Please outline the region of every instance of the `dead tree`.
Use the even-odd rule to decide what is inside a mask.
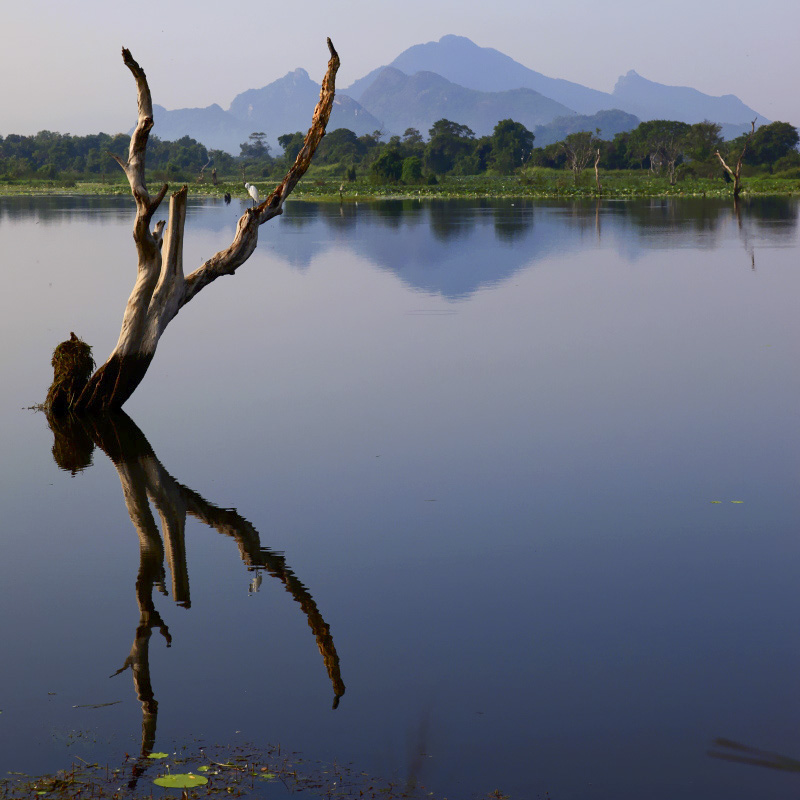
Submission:
[[[756,120],[754,119],[751,124],[751,131],[745,139],[734,170],[729,167],[718,150],[715,151],[715,154],[718,158],[722,166],[733,180],[734,185],[733,190],[733,196],[735,200],[738,200],[741,190],[741,182],[740,178],[743,159],[748,145],[755,132],[755,124]]]
[[[594,166],[595,175],[598,195],[602,193],[602,187],[599,174],[599,164],[601,156],[600,148],[597,148],[596,152],[596,156]]]
[[[212,163],[213,159],[210,155],[207,161],[201,169],[197,179],[198,183],[204,182],[205,178],[204,174],[207,167]],[[214,183],[216,183],[215,169],[214,171]]]
[[[221,276],[233,274],[257,248],[259,226],[283,212],[283,204],[307,169],[314,153],[325,132],[335,95],[335,76],[341,62],[329,38],[330,57],[310,129],[293,165],[272,193],[258,206],[247,209],[239,220],[233,242],[185,277],[182,257],[187,195],[186,185],[170,196],[168,222],[159,221],[151,228],[152,218],[169,189],[165,183],[153,198],[148,192],[145,181],[145,157],[149,134],[154,124],[152,99],[145,73],[126,48],[122,50],[123,61],[135,78],[138,97],[138,122],[131,139],[127,162],[115,157],[127,176],[137,209],[133,232],[138,259],[138,275],[124,313],[120,335],[116,346],[106,361],[90,378],[69,410],[83,414],[118,409],[127,401],[142,380],[154,356],[160,337],[177,313],[206,286]]]
[[[588,131],[582,131],[569,134],[561,143],[561,148],[566,156],[567,166],[572,170],[575,184],[577,184],[580,174],[588,164],[596,149],[597,141],[592,133]]]

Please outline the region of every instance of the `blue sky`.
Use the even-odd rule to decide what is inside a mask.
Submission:
[[[326,35],[332,38],[342,58],[339,86],[343,88],[372,69],[389,62],[407,47],[452,33],[468,37],[478,45],[495,48],[544,75],[569,79],[600,90],[611,91],[618,77],[631,69],[651,80],[673,85],[688,85],[713,95],[735,94],[765,116],[800,126],[800,96],[796,84],[800,69],[800,1],[784,0],[713,2],[706,0],[637,1],[631,0],[499,0],[475,5],[459,0],[360,0],[220,3],[207,0],[128,0],[75,0],[70,3],[40,0],[5,2],[3,10],[3,45],[0,51],[0,134],[33,133],[44,128],[77,134],[127,130],[136,116],[132,80],[119,55],[121,45],[129,48],[148,74],[154,101],[170,109],[218,103],[225,108],[239,91],[262,86],[301,66],[320,81],[327,60]]]

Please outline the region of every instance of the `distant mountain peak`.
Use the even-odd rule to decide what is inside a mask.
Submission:
[[[448,34],[443,36],[439,40],[439,42],[461,42],[468,43],[475,47],[479,47],[467,37],[454,34]]]
[[[381,120],[388,132],[399,133],[410,126],[426,132],[435,121],[443,117],[467,126],[479,136],[489,135],[499,120],[511,118],[532,130],[537,125],[548,122],[556,117],[574,114],[571,109],[530,89],[522,88],[491,92],[470,89],[452,82],[437,72],[422,69],[409,75],[391,66],[382,69],[361,97],[361,103],[372,115]]]
[[[309,74],[304,68],[299,67],[294,70],[290,71],[285,77],[285,79],[293,78],[294,79],[310,80]]]
[[[708,95],[691,87],[662,84],[643,77],[634,70],[630,70],[618,79],[612,94],[620,107],[644,119],[673,119],[695,124],[707,119],[723,124],[737,124],[751,119],[758,114],[733,94],[718,96]]]
[[[478,45],[468,38],[449,33],[438,40],[411,46],[397,56],[388,66],[399,69],[408,76],[423,72],[436,73],[457,86],[483,92],[501,92],[520,89],[531,89],[563,106],[562,114],[572,112],[591,113],[615,106],[611,95],[564,80],[549,78],[523,65],[496,49]],[[354,83],[345,91],[357,100],[362,100],[385,66],[376,69]]]
[[[397,134],[411,126],[422,130],[443,116],[470,127],[480,135],[491,132],[498,119],[512,118],[531,129],[552,123],[555,118],[581,116],[549,126],[553,136],[577,125],[599,126],[600,112],[615,112],[603,118],[603,129],[612,132],[631,125],[633,120],[614,108],[643,119],[673,119],[696,123],[706,118],[723,124],[723,135],[738,135],[757,114],[731,93],[716,98],[689,87],[669,86],[650,81],[632,69],[618,79],[613,94],[538,73],[492,47],[482,47],[463,35],[448,34],[435,41],[413,45],[398,55],[390,64],[377,68],[337,94],[329,128],[348,127],[358,135],[382,128]],[[207,145],[234,152],[253,130],[265,131],[273,148],[281,134],[306,129],[321,88],[301,66],[260,89],[248,89],[235,97],[227,111],[215,104],[204,109],[158,110],[159,136],[172,139],[188,134]]]

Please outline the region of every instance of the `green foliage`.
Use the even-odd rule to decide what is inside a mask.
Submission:
[[[684,122],[669,120],[651,120],[642,123],[630,133],[627,143],[628,152],[630,157],[638,159],[641,163],[648,162],[650,170],[658,175],[663,167],[667,167],[670,183],[674,185],[676,178],[676,168],[690,144],[692,126]],[[696,130],[696,139],[699,146],[708,145],[715,140],[714,131],[709,128]]]
[[[283,165],[287,167],[293,164],[304,142],[305,136],[301,131],[285,134],[278,136],[279,145],[283,148],[283,157],[282,159]]]
[[[122,134],[111,136],[104,133],[82,136],[42,131],[33,136],[23,136],[12,134],[0,139],[0,175],[16,178],[40,177],[53,180],[65,177],[118,175],[119,168],[110,153],[114,153],[126,161],[130,140],[129,136]],[[189,180],[195,177],[209,160],[209,152],[204,146],[187,136],[173,142],[165,142],[151,135],[148,148],[147,165],[157,179],[169,174],[180,180]]]
[[[452,171],[460,161],[473,154],[474,144],[474,133],[470,128],[443,118],[435,122],[429,131],[430,139],[425,149],[424,160],[426,168],[438,175],[444,175]]]
[[[253,132],[248,138],[248,142],[240,144],[240,156],[244,158],[257,159],[259,160],[268,157],[270,148],[266,140],[266,133],[262,132]]]
[[[530,164],[534,166],[556,169],[563,168],[566,163],[566,155],[560,141],[540,148],[534,148],[531,155]]]
[[[314,157],[315,163],[322,164],[357,163],[367,153],[367,145],[357,137],[353,131],[345,128],[340,128],[327,133],[321,142]]]
[[[386,148],[381,154],[371,165],[370,172],[373,179],[376,183],[387,184],[395,183],[401,179],[403,167],[403,159],[399,152],[395,149]]]
[[[692,125],[684,137],[683,146],[683,153],[685,164],[681,171],[681,175],[711,178],[720,174],[721,166],[715,154],[724,144],[721,134],[721,125],[706,120]],[[722,169],[723,174],[730,180],[726,172]]]
[[[431,140],[438,136],[450,136],[461,139],[473,139],[475,134],[468,126],[459,124],[445,118],[441,118],[435,122],[429,130],[429,136]]]
[[[498,122],[491,136],[476,138],[470,127],[442,118],[431,126],[427,143],[418,129],[410,128],[386,141],[381,130],[360,136],[343,127],[329,132],[322,140],[301,192],[312,193],[312,180],[334,181],[336,190],[345,180],[357,193],[360,177],[374,193],[377,185],[418,187],[413,191],[441,194],[450,191],[454,180],[522,174],[525,194],[535,190],[558,195],[592,189],[578,186],[578,178],[600,150],[600,167],[604,170],[603,193],[615,191],[611,174],[647,170],[635,188],[619,191],[648,194],[664,191],[653,183],[664,170],[673,187],[678,179],[691,185],[685,189],[694,193],[693,183],[713,178],[714,191],[731,191],[722,182],[723,171],[714,153],[718,149],[729,164],[735,165],[748,136],[729,142],[721,141],[719,124],[707,121],[691,125],[664,119],[642,123],[632,130],[617,133],[610,142],[599,139],[599,131],[569,131],[560,142],[534,148],[534,134],[512,118]],[[95,192],[104,183],[110,192],[128,192],[126,180],[110,153],[126,160],[130,140],[126,134],[79,136],[43,131],[34,136],[0,135],[0,178],[7,187],[25,181],[29,186],[75,188],[79,181],[92,181]],[[209,150],[188,136],[170,143],[151,135],[148,150],[148,179],[196,182],[203,171],[203,185],[211,190],[211,169],[216,170],[214,191],[241,194],[242,170],[250,181],[271,177],[279,180],[294,161],[305,139],[302,132],[286,133],[277,138],[284,153],[273,159],[264,132],[252,132],[236,156],[217,150]],[[743,172],[750,182],[756,175],[776,172],[792,180],[800,168],[797,128],[780,121],[757,129],[747,143]],[[565,167],[571,169],[576,179],[571,184],[562,177]],[[562,170],[562,176],[544,179],[548,170]],[[486,192],[495,193],[497,184],[488,182]]]
[[[401,179],[403,183],[408,185],[421,183],[423,179],[423,167],[421,158],[417,156],[409,156],[403,160],[402,165]]]
[[[797,145],[800,140],[797,129],[789,123],[776,121],[768,125],[762,126],[756,129],[745,154],[744,162],[753,165],[764,165],[769,166],[796,151]]]
[[[566,166],[573,171],[574,181],[577,183],[580,174],[599,150],[600,142],[591,132],[582,131],[569,134],[560,144],[566,158]]]
[[[423,138],[417,128],[407,128],[404,133],[402,139],[403,146],[406,151],[410,151],[419,156],[423,155],[425,144]]]
[[[635,157],[641,160],[649,159],[651,168],[657,172],[668,161],[675,161],[682,154],[691,126],[683,122],[667,120],[651,120],[642,123],[630,133],[629,142],[629,152]]]
[[[691,126],[685,137],[685,154],[690,160],[701,162],[707,162],[714,159],[714,152],[722,146],[721,125],[706,120]]]
[[[534,134],[523,125],[510,119],[504,119],[497,123],[490,139],[490,162],[495,170],[503,174],[510,174],[522,166],[531,154],[534,138]]]

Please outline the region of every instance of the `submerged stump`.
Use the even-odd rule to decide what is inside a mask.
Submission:
[[[63,417],[73,410],[78,399],[93,373],[95,366],[91,347],[72,332],[69,339],[57,345],[50,360],[55,373],[45,401],[45,410],[55,417]]]

